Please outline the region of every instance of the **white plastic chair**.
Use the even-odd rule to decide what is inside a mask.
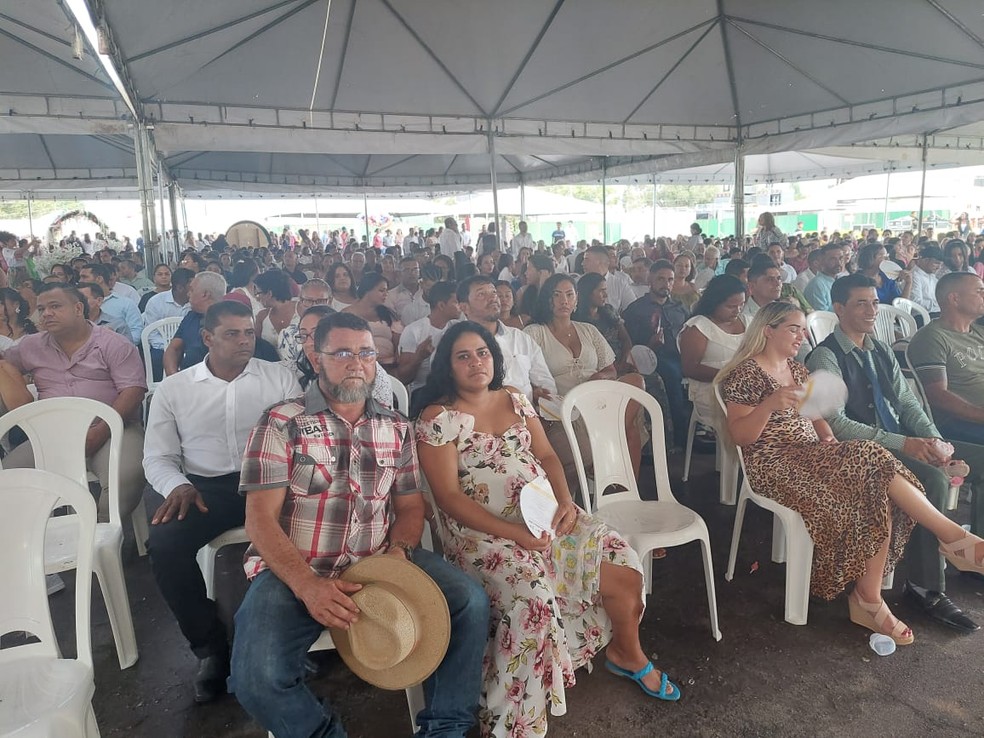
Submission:
[[[123,570],[121,554],[123,534],[119,504],[120,497],[119,480],[123,420],[110,405],[86,398],[51,398],[30,403],[0,416],[0,436],[16,425],[22,429],[31,444],[36,469],[50,471],[70,479],[88,489],[88,477],[84,452],[85,435],[95,418],[103,420],[110,427],[109,478],[108,482],[110,523],[97,523],[93,566],[106,605],[121,669],[131,667],[138,660],[138,651]],[[48,528],[45,549],[45,571],[49,574],[75,569],[80,555],[77,524],[69,515],[54,518]],[[136,530],[138,516],[146,529],[146,516],[142,501],[132,515]]]
[[[677,502],[671,491],[665,453],[662,411],[656,400],[645,391],[621,382],[606,380],[593,380],[579,385],[566,394],[561,411],[563,424],[572,448],[580,484],[583,490],[589,489],[584,463],[573,425],[573,415],[576,410],[584,421],[594,462],[594,502],[597,516],[626,538],[643,563],[646,593],[652,592],[651,553],[654,549],[677,546],[696,540],[701,543],[712,636],[720,641],[711,549],[706,524],[698,514]],[[642,501],[628,451],[625,429],[626,407],[633,401],[642,406],[651,416],[657,501]],[[607,495],[601,493],[611,485],[621,485],[625,491]],[[585,506],[590,513],[591,500],[586,493]]]
[[[0,635],[23,631],[36,637],[38,642],[0,649],[0,734],[52,738],[98,738],[99,732],[91,702],[95,690],[90,630],[91,586],[83,586],[91,580],[97,507],[88,490],[75,481],[50,472],[33,469],[0,470],[0,548],[3,564],[0,569]],[[77,530],[73,537],[81,544],[77,561],[78,585],[75,589],[75,622],[76,658],[62,659],[53,629],[46,590],[44,554],[46,546],[46,529],[52,521],[63,518],[50,518],[53,508],[67,504],[74,508],[76,514],[65,517]]]
[[[150,342],[151,336],[156,332],[163,338],[166,345],[172,339],[183,319],[182,317],[168,317],[151,323],[144,327],[141,333],[141,343],[145,366],[145,376],[148,390],[144,397],[143,404],[143,417],[145,425],[147,420],[151,398],[159,382],[154,381]]]
[[[892,347],[898,340],[908,340],[915,334],[917,327],[915,320],[909,313],[893,305],[879,305],[875,328],[875,337]]]
[[[835,313],[827,311],[816,310],[806,316],[809,342],[814,348],[832,333],[834,329],[839,323],[839,319]]]
[[[738,463],[735,453],[734,445],[720,428],[715,427],[707,420],[700,416],[696,405],[694,405],[690,420],[686,445],[682,482],[688,482],[697,423],[699,422],[714,429],[716,435],[715,440],[715,469],[720,473],[719,484],[719,498],[720,504],[732,506],[736,504],[737,497]]]
[[[398,411],[404,415],[408,416],[410,411],[410,405],[409,394],[406,386],[394,377],[391,377],[391,385],[394,398],[394,409]]]
[[[799,513],[753,491],[749,484],[741,447],[735,447],[744,478],[738,500],[728,566],[725,579],[732,582],[745,510],[749,501],[773,513],[773,533],[772,562],[777,563],[786,563],[785,620],[794,625],[807,625],[807,619],[814,544]],[[726,413],[726,406],[722,398],[719,386],[715,386],[715,395],[722,408]]]
[[[921,326],[927,325],[931,319],[929,312],[924,307],[909,299],[900,297],[892,301],[892,306],[900,309],[909,314],[913,317],[918,319],[917,323],[921,322]]]

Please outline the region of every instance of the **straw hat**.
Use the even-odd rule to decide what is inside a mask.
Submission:
[[[450,638],[450,617],[446,599],[437,584],[421,569],[410,562],[396,557],[379,555],[361,560],[341,574],[342,580],[363,584],[363,589],[351,596],[360,610],[359,620],[348,629],[330,628],[331,636],[340,655],[349,668],[364,681],[384,689],[401,690],[420,683],[432,674],[444,658]]]

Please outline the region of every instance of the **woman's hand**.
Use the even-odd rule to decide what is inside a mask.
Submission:
[[[536,537],[521,523],[515,523],[515,534],[511,537],[518,545],[527,550],[543,552],[548,551],[551,545],[551,540],[548,533],[544,532],[540,537]]]
[[[577,508],[571,500],[560,502],[552,522],[552,526],[557,536],[563,536],[569,534],[573,529],[575,525],[577,516]]]
[[[780,387],[762,403],[773,412],[779,412],[788,409],[798,407],[803,401],[805,394],[803,387],[798,385]]]

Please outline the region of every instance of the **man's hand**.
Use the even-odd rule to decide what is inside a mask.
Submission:
[[[936,466],[946,462],[949,459],[941,454],[934,439],[924,438],[907,437],[903,446],[902,452],[908,456],[924,463]]]
[[[434,350],[432,338],[428,337],[419,344],[415,352],[418,359],[422,361],[428,357]]]
[[[86,459],[90,457],[101,449],[105,443],[110,439],[110,433],[109,426],[104,422],[99,420],[89,428],[86,435],[85,448]]]
[[[532,391],[532,401],[535,406],[540,399],[545,397],[550,399],[551,395],[550,390],[543,388],[533,386]]]
[[[338,579],[319,577],[300,596],[311,616],[324,626],[345,629],[358,620],[359,609],[350,596],[362,589],[362,585]]]
[[[209,512],[198,490],[192,484],[186,484],[175,488],[158,509],[152,519],[152,525],[169,522],[177,514],[177,520],[183,520],[193,503],[203,515]]]

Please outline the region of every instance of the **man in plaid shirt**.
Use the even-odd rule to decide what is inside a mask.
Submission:
[[[312,383],[304,396],[270,407],[253,430],[243,460],[240,488],[246,495],[246,526],[252,542],[244,563],[251,585],[236,616],[230,687],[249,714],[280,738],[341,738],[346,735],[338,717],[304,685],[304,656],[326,626],[346,628],[358,618],[358,608],[350,597],[361,586],[337,579],[345,569],[365,557],[378,554],[409,559],[431,576],[445,595],[451,615],[451,636],[447,654],[436,672],[425,683],[426,708],[417,716],[418,736],[464,736],[475,722],[482,681],[482,660],[488,636],[489,601],[480,585],[437,555],[418,547],[423,529],[425,505],[417,483],[417,462],[411,424],[405,417],[374,402],[371,390],[376,371],[376,351],[368,323],[354,314],[340,313],[323,318],[316,331],[318,383]]]

